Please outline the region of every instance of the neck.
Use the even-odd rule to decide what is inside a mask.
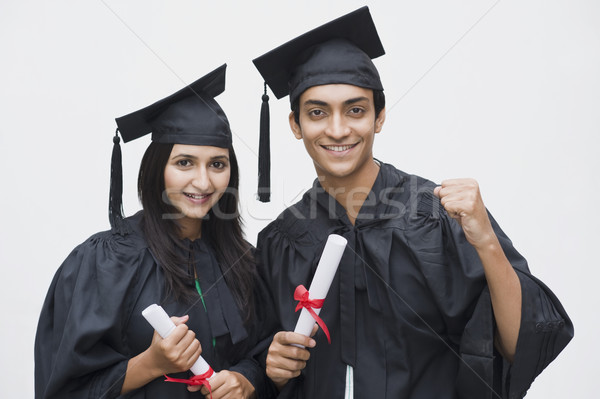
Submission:
[[[185,239],[185,238],[189,239],[193,241],[197,239],[201,238],[201,227],[202,219],[192,219],[185,217],[178,221],[179,230],[179,234],[180,238]]]
[[[319,182],[328,194],[335,198],[337,202],[343,206],[351,223],[354,224],[360,210],[372,188],[379,172],[380,166],[373,159],[360,171],[351,175],[342,177],[326,175],[317,170]]]

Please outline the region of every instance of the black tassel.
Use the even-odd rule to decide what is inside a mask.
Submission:
[[[270,202],[270,195],[271,193],[270,184],[270,124],[269,107],[267,91],[267,86],[265,82],[264,89],[264,93],[262,96],[262,101],[260,119],[259,159],[258,170],[259,177],[258,182],[258,199],[262,202]]]
[[[109,195],[109,219],[113,233],[125,235],[131,232],[127,223],[124,219],[122,201],[123,184],[122,171],[122,157],[120,145],[120,140],[117,129],[113,138],[113,148],[111,160],[110,192]]]

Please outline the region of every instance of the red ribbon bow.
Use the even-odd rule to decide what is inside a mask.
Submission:
[[[212,393],[210,384],[208,380],[214,373],[213,369],[209,367],[209,370],[205,373],[199,375],[195,375],[188,379],[183,379],[173,378],[166,375],[164,376],[166,377],[165,381],[172,382],[180,383],[184,383],[190,386],[194,386],[201,385],[205,386],[208,390],[211,398],[212,399]]]
[[[324,332],[326,336],[329,343],[331,343],[330,335],[327,327],[323,320],[317,315],[313,309],[320,309],[323,305],[325,299],[313,299],[309,298],[309,292],[302,284],[296,287],[294,294],[294,299],[300,302],[297,305],[295,310],[296,312],[302,308],[305,308],[311,315]]]

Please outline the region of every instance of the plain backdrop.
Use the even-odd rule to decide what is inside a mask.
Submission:
[[[273,202],[264,205],[255,201],[260,99],[264,85],[251,60],[295,36],[366,4],[358,1],[162,1],[137,0],[43,1],[19,0],[0,4],[0,166],[2,193],[0,197],[1,349],[0,397],[7,398],[33,397],[33,345],[38,315],[53,274],[70,251],[91,234],[109,228],[107,213],[110,157],[116,118],[161,99],[224,63],[228,63],[226,92],[217,98],[229,117],[241,168],[241,204],[248,240],[255,244],[257,233],[312,184],[315,172],[302,144],[293,138],[287,123],[288,99],[271,100]],[[515,0],[411,1],[368,2],[387,54],[375,60],[381,75],[387,97],[387,119],[382,133],[375,138],[375,157],[435,181],[457,177],[475,177],[480,183],[485,203],[521,253],[528,259],[532,271],[557,294],[575,323],[575,339],[541,375],[529,391],[528,398],[594,398],[596,389],[598,348],[598,248],[600,241],[598,209],[600,108],[600,3],[594,0]],[[124,145],[124,209],[129,216],[140,209],[135,192],[139,163],[149,137]]]

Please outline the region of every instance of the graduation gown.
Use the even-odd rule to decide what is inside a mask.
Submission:
[[[282,329],[293,331],[299,314],[295,312],[294,289],[300,284],[309,286],[328,235],[334,233],[344,236],[348,244],[320,314],[331,334],[331,345],[320,330],[315,337],[317,344],[300,376],[289,381],[282,391],[280,397],[319,398],[343,398],[347,365],[353,366],[354,398],[475,398],[521,398],[537,375],[555,358],[573,336],[573,326],[559,301],[545,285],[530,274],[526,260],[519,254],[491,216],[492,224],[508,259],[516,271],[522,287],[522,318],[516,353],[512,366],[494,350],[495,323],[483,269],[476,251],[467,241],[459,224],[448,216],[433,192],[435,184],[422,178],[404,173],[387,164],[381,164],[380,172],[353,226],[348,219],[344,208],[316,182],[299,202],[286,210],[260,233],[258,242],[259,268],[270,289]]]
[[[206,310],[200,298],[192,304],[165,299],[165,281],[162,269],[151,254],[139,226],[142,212],[128,219],[134,231],[124,237],[109,231],[96,234],[74,249],[58,270],[51,284],[41,312],[35,343],[35,398],[114,398],[119,396],[126,372],[128,360],[150,347],[154,330],[141,314],[142,310],[153,303],[161,304],[169,316],[189,315],[188,325],[202,345],[202,356],[216,372],[225,369],[240,372],[254,385],[259,397],[268,397],[273,388],[262,367],[252,358],[252,349],[262,351],[269,344],[267,339],[260,348],[259,341],[264,338],[259,322],[262,308],[257,304],[257,318],[250,323],[243,324],[242,316],[226,284],[211,248],[205,240],[185,241],[189,258],[193,260],[203,294]],[[129,398],[182,398],[203,397],[199,392],[189,393],[185,384],[165,382],[163,376],[123,396]],[[255,299],[259,303],[262,290],[257,280]],[[192,374],[188,372],[170,375],[176,378],[189,378]],[[193,271],[189,265],[182,265],[190,274],[192,284]]]

